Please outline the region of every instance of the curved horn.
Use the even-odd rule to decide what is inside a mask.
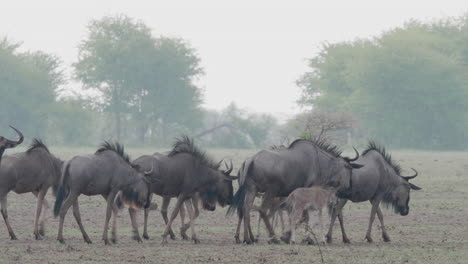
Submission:
[[[19,135],[20,139],[18,141],[14,141],[6,139],[8,143],[12,145],[11,147],[15,147],[23,142],[24,138],[23,134],[17,129],[15,127],[11,126],[10,127],[14,130],[15,130],[18,135]]]
[[[233,164],[231,159],[230,162],[230,166],[228,166],[228,165],[225,161],[224,163],[226,167],[226,169],[227,169],[224,173],[228,175],[232,172],[233,168]]]
[[[154,164],[152,161],[152,166],[150,171],[144,171],[145,176],[148,176],[152,174],[154,169]]]
[[[418,174],[417,170],[413,168],[410,168],[416,173],[412,176],[402,176],[406,181],[410,181],[408,180],[415,178]]]
[[[355,147],[353,147],[354,150],[356,154],[356,157],[351,159],[352,158],[347,157],[345,158],[348,162],[352,162],[357,160],[359,157],[359,153]]]
[[[230,180],[233,181],[238,179],[239,177],[238,176],[234,176],[223,174],[223,175],[226,180]]]
[[[222,159],[218,162],[217,167],[218,168],[219,168],[224,160],[225,159]]]

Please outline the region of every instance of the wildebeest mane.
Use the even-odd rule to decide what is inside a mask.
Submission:
[[[282,145],[274,145],[270,147],[270,150],[278,150],[287,149],[287,148],[286,146],[281,144]]]
[[[364,156],[365,155],[369,152],[373,150],[379,153],[384,159],[395,171],[399,176],[401,172],[401,168],[399,164],[392,160],[390,153],[388,153],[384,147],[378,144],[374,141],[369,141],[367,148],[363,151],[362,155]]]
[[[107,150],[109,150],[114,152],[117,154],[124,160],[129,164],[131,165],[129,156],[125,153],[124,148],[124,146],[118,142],[114,142],[104,141],[100,146],[100,147],[95,153],[95,154],[99,154]]]
[[[324,139],[307,139],[301,138],[303,139],[297,139],[292,142],[287,149],[291,149],[293,146],[299,142],[309,142],[313,144],[319,148],[337,158],[341,157],[342,152],[337,146],[330,143]]]
[[[50,153],[49,149],[47,147],[43,142],[41,139],[35,138],[34,138],[27,151],[25,152],[29,153],[35,149],[38,148],[42,148],[48,152],[49,153]]]
[[[195,157],[198,161],[207,166],[218,171],[220,163],[217,163],[212,160],[205,152],[201,150],[194,144],[193,139],[185,135],[184,135],[180,138],[176,138],[176,139],[173,145],[173,148],[168,155],[170,157],[180,153],[186,153],[190,154]]]

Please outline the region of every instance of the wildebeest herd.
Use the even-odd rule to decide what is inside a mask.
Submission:
[[[357,202],[370,201],[372,206],[366,238],[368,242],[372,242],[371,231],[376,213],[381,224],[383,241],[389,242],[390,238],[385,228],[380,203],[390,206],[402,216],[409,214],[410,190],[421,189],[408,181],[418,175],[416,169],[414,176],[401,176],[401,169],[391,158],[384,148],[371,141],[361,154],[355,149],[355,158],[344,157],[337,147],[324,141],[316,140],[297,139],[286,147],[276,147],[261,151],[244,161],[240,167],[236,176],[232,176],[233,164],[222,160],[215,162],[187,136],[175,140],[171,151],[146,155],[131,161],[120,143],[105,141],[94,154],[76,156],[67,161],[63,161],[53,155],[41,140],[35,138],[26,152],[2,156],[6,148],[13,148],[22,143],[24,138],[21,132],[12,127],[21,138],[16,142],[0,136],[0,192],[1,212],[11,239],[18,239],[10,225],[7,210],[7,194],[11,191],[21,194],[31,192],[38,198],[34,224],[34,236],[38,241],[44,237],[45,212],[49,207],[45,197],[50,186],[56,198],[53,210],[55,216],[60,218],[57,240],[64,244],[63,230],[65,217],[70,206],[85,242],[92,243],[82,224],[78,201],[80,195],[101,195],[106,201],[106,212],[102,238],[106,245],[117,242],[116,217],[121,207],[128,207],[134,239],[141,242],[136,216],[137,209],[144,209],[144,223],[143,238],[148,239],[148,219],[153,193],[163,198],[161,213],[166,225],[162,235],[162,243],[167,243],[167,236],[175,239],[172,224],[179,212],[182,219],[181,237],[189,240],[186,231],[190,228],[193,243],[200,243],[195,231],[195,222],[199,214],[199,205],[207,210],[214,211],[218,203],[221,207],[229,206],[227,214],[237,213],[238,221],[235,237],[236,243],[252,244],[258,240],[253,234],[250,218],[252,209],[257,210],[268,231],[269,243],[296,243],[295,229],[301,222],[306,222],[306,228],[310,230],[311,211],[318,210],[320,232],[318,238],[313,239],[308,236],[305,241],[311,243],[332,242],[333,224],[338,216],[344,244],[350,242],[345,231],[342,210],[347,201]],[[278,240],[272,219],[285,210],[289,216],[289,227]],[[323,237],[322,210],[328,206],[331,218],[328,234]],[[167,214],[170,198],[176,198],[176,203],[169,218]],[[258,197],[263,198],[259,207],[254,207],[254,200]],[[113,216],[111,238],[108,237],[109,222]],[[239,187],[234,195],[233,183],[236,179]],[[186,211],[190,221],[184,225]],[[239,238],[243,222],[243,239]]]

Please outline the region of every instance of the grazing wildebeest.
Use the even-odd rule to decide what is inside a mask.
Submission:
[[[299,139],[291,143],[289,147],[275,150],[262,150],[251,158],[241,170],[246,175],[241,177],[241,186],[234,197],[233,202],[228,213],[233,213],[237,207],[240,222],[244,219],[244,242],[249,244],[254,241],[250,223],[250,211],[257,192],[264,193],[264,199],[260,209],[260,213],[269,232],[270,242],[275,243],[279,242],[266,214],[266,210],[270,205],[272,198],[288,196],[295,188],[317,185],[327,186],[336,188],[340,196],[345,196],[352,184],[351,179],[352,169],[362,167],[351,162],[357,159],[359,154],[355,149],[357,157],[353,159],[341,157],[341,153],[337,148],[323,141],[318,141]],[[240,243],[238,232],[236,232],[236,242]],[[241,227],[238,222],[238,231]]]
[[[53,186],[55,190],[58,187],[63,161],[52,155],[40,139],[34,139],[32,144],[26,152],[17,153],[5,156],[0,167],[0,191],[1,211],[10,236],[13,241],[17,239],[9,223],[7,209],[7,194],[11,191],[21,194],[31,192],[37,197],[37,205],[34,226],[34,234],[36,239],[41,239],[44,234],[44,227],[45,211],[48,207],[47,201],[44,198],[49,188]],[[41,217],[40,228],[39,227],[39,218]]]
[[[131,207],[143,208],[149,206],[149,182],[143,174],[138,172],[137,167],[130,163],[128,155],[124,153],[124,148],[121,144],[117,143],[104,142],[94,155],[76,156],[64,164],[61,179],[61,184],[59,188],[54,208],[54,213],[57,217],[60,213],[60,222],[57,240],[64,244],[63,233],[63,223],[68,209],[73,205],[73,214],[78,224],[86,243],[92,243],[82,224],[79,210],[78,197],[81,193],[88,196],[95,195],[102,195],[107,202],[106,215],[103,235],[102,238],[106,245],[110,244],[108,238],[108,226],[112,213],[114,213],[114,220],[112,234],[112,241],[116,243],[116,216],[119,209],[115,205],[116,198],[118,198]],[[122,194],[117,197],[117,193]]]
[[[140,169],[146,169],[153,168],[153,172],[150,176],[151,186],[151,192],[164,197],[177,197],[177,201],[174,209],[163,233],[163,243],[167,243],[167,236],[170,232],[172,224],[184,202],[187,207],[190,220],[189,224],[191,229],[192,239],[194,243],[200,243],[194,231],[195,221],[195,216],[192,210],[192,198],[198,192],[205,209],[212,211],[215,210],[217,201],[222,206],[230,204],[233,196],[232,181],[238,178],[229,175],[233,167],[225,171],[219,170],[221,162],[217,163],[213,162],[206,154],[196,147],[190,138],[185,136],[175,142],[172,150],[168,155],[160,154],[143,156],[135,160],[134,164],[139,165]],[[138,236],[138,230],[134,231]]]
[[[2,136],[0,136],[0,163],[1,165],[2,156],[4,152],[7,148],[13,148],[22,143],[24,139],[23,134],[18,130],[12,126],[10,126],[19,136],[21,138],[17,141],[13,141],[6,138]]]
[[[328,188],[324,188],[320,186],[313,186],[308,188],[297,188],[290,194],[284,202],[284,204],[288,211],[289,219],[289,229],[291,233],[291,238],[289,243],[293,244],[296,243],[295,236],[295,230],[303,219],[304,211],[309,211],[316,210],[318,211],[319,229],[320,229],[319,236],[317,243],[324,243],[322,213],[322,209],[327,205],[336,203],[335,190]],[[307,223],[306,224],[311,228],[311,224]],[[306,241],[311,240],[307,236]]]
[[[383,215],[379,206],[381,202],[394,208],[395,213],[398,213],[403,216],[407,215],[409,211],[410,190],[420,190],[421,188],[409,182],[409,180],[417,176],[417,171],[413,169],[416,175],[410,176],[400,176],[401,168],[391,159],[391,155],[386,152],[385,148],[371,141],[359,160],[357,161],[366,167],[353,173],[352,178],[351,196],[346,199],[340,199],[332,212],[331,222],[327,236],[327,242],[331,243],[333,226],[337,216],[340,220],[343,242],[348,243],[350,242],[345,232],[343,222],[342,213],[342,209],[348,200],[355,202],[371,201],[372,206],[368,229],[365,237],[368,242],[372,242],[371,233],[372,226],[376,212],[378,216],[381,224],[383,241],[389,242],[390,240],[385,228],[383,219]]]

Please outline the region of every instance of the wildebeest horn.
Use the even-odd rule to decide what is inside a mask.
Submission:
[[[345,157],[344,159],[349,162],[351,162],[356,161],[359,157],[359,153],[355,147],[353,147],[354,150],[356,154],[356,157],[352,159],[348,157]]]
[[[218,168],[219,168],[224,160],[225,159],[222,159],[218,162],[217,167]]]
[[[224,173],[228,175],[232,172],[233,168],[233,164],[231,159],[230,162],[230,166],[228,166],[228,165],[225,161],[224,163],[226,167],[226,169],[227,169]]]
[[[20,139],[18,141],[14,141],[6,139],[8,143],[12,145],[12,147],[14,147],[22,143],[24,139],[23,135],[19,130],[12,126],[9,126],[14,130],[15,130],[18,135],[19,135]]]
[[[154,164],[152,161],[152,166],[150,171],[144,171],[145,176],[148,176],[152,174],[154,169]]]
[[[415,178],[418,174],[417,170],[413,168],[410,168],[416,173],[412,176],[402,176],[406,181],[410,181],[408,180]]]
[[[226,178],[225,179],[233,181],[234,180],[236,180],[240,177],[236,176],[233,176],[225,174],[222,175]]]

